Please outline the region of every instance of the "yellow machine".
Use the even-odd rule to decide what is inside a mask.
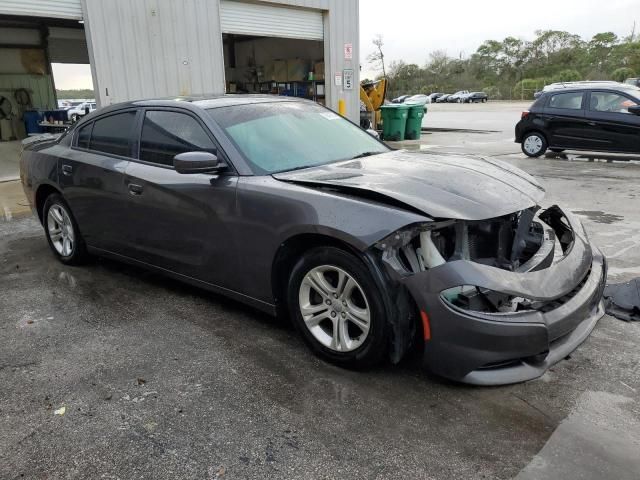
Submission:
[[[378,81],[372,82],[361,83],[360,90],[361,111],[361,124],[365,129],[371,121],[371,128],[377,129],[381,122],[381,115],[380,108],[384,103],[386,95],[387,81],[384,77]]]

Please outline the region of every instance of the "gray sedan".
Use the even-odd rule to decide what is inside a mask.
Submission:
[[[324,359],[345,367],[364,368],[386,359],[398,363],[410,349],[422,349],[425,367],[447,378],[474,384],[502,384],[536,378],[584,342],[603,312],[601,301],[607,263],[575,218],[555,205],[542,210],[544,190],[533,178],[507,164],[480,158],[395,151],[334,112],[305,100],[263,96],[223,96],[217,97],[138,101],[112,106],[89,114],[60,138],[31,142],[24,150],[20,163],[23,186],[54,254],[65,264],[78,265],[94,254],[136,264],[235,299],[272,314],[287,313],[309,347]]]

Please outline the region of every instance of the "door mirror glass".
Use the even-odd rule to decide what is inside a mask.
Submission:
[[[197,152],[187,152],[176,155],[173,159],[173,164],[176,171],[181,174],[210,173],[222,170],[226,165],[219,161],[218,157],[214,154],[209,152],[195,151]]]

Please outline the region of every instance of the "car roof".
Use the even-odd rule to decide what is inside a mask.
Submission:
[[[300,97],[287,97],[275,95],[253,94],[222,94],[218,95],[212,94],[206,95],[178,96],[174,97],[158,98],[135,100],[114,104],[101,109],[101,114],[106,112],[135,107],[168,107],[180,105],[193,105],[205,109],[219,108],[231,106],[275,102],[311,102]]]
[[[575,84],[571,85],[569,84],[564,88],[555,88],[542,92],[544,96],[555,95],[553,94],[576,92],[588,90],[612,91],[626,93],[636,97],[640,98],[640,88],[630,84],[623,84],[615,82],[592,82],[588,84]]]

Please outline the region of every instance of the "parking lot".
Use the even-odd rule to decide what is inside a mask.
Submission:
[[[397,366],[384,365],[366,372],[345,371],[314,358],[287,322],[269,317],[237,303],[139,269],[100,259],[81,269],[64,266],[53,258],[38,222],[26,214],[0,220],[0,414],[0,478],[210,479],[221,478],[294,478],[451,479],[455,478],[522,479],[638,479],[640,468],[640,325],[604,316],[589,339],[572,356],[535,381],[505,387],[477,388],[457,384],[423,373],[415,355]],[[430,105],[422,140],[397,145],[414,151],[480,154],[508,162],[536,176],[548,190],[547,204],[560,203],[581,217],[590,236],[610,260],[609,283],[619,283],[640,276],[640,164],[630,157],[618,156],[615,161],[591,161],[578,154],[527,159],[513,141],[513,128],[528,102]]]

